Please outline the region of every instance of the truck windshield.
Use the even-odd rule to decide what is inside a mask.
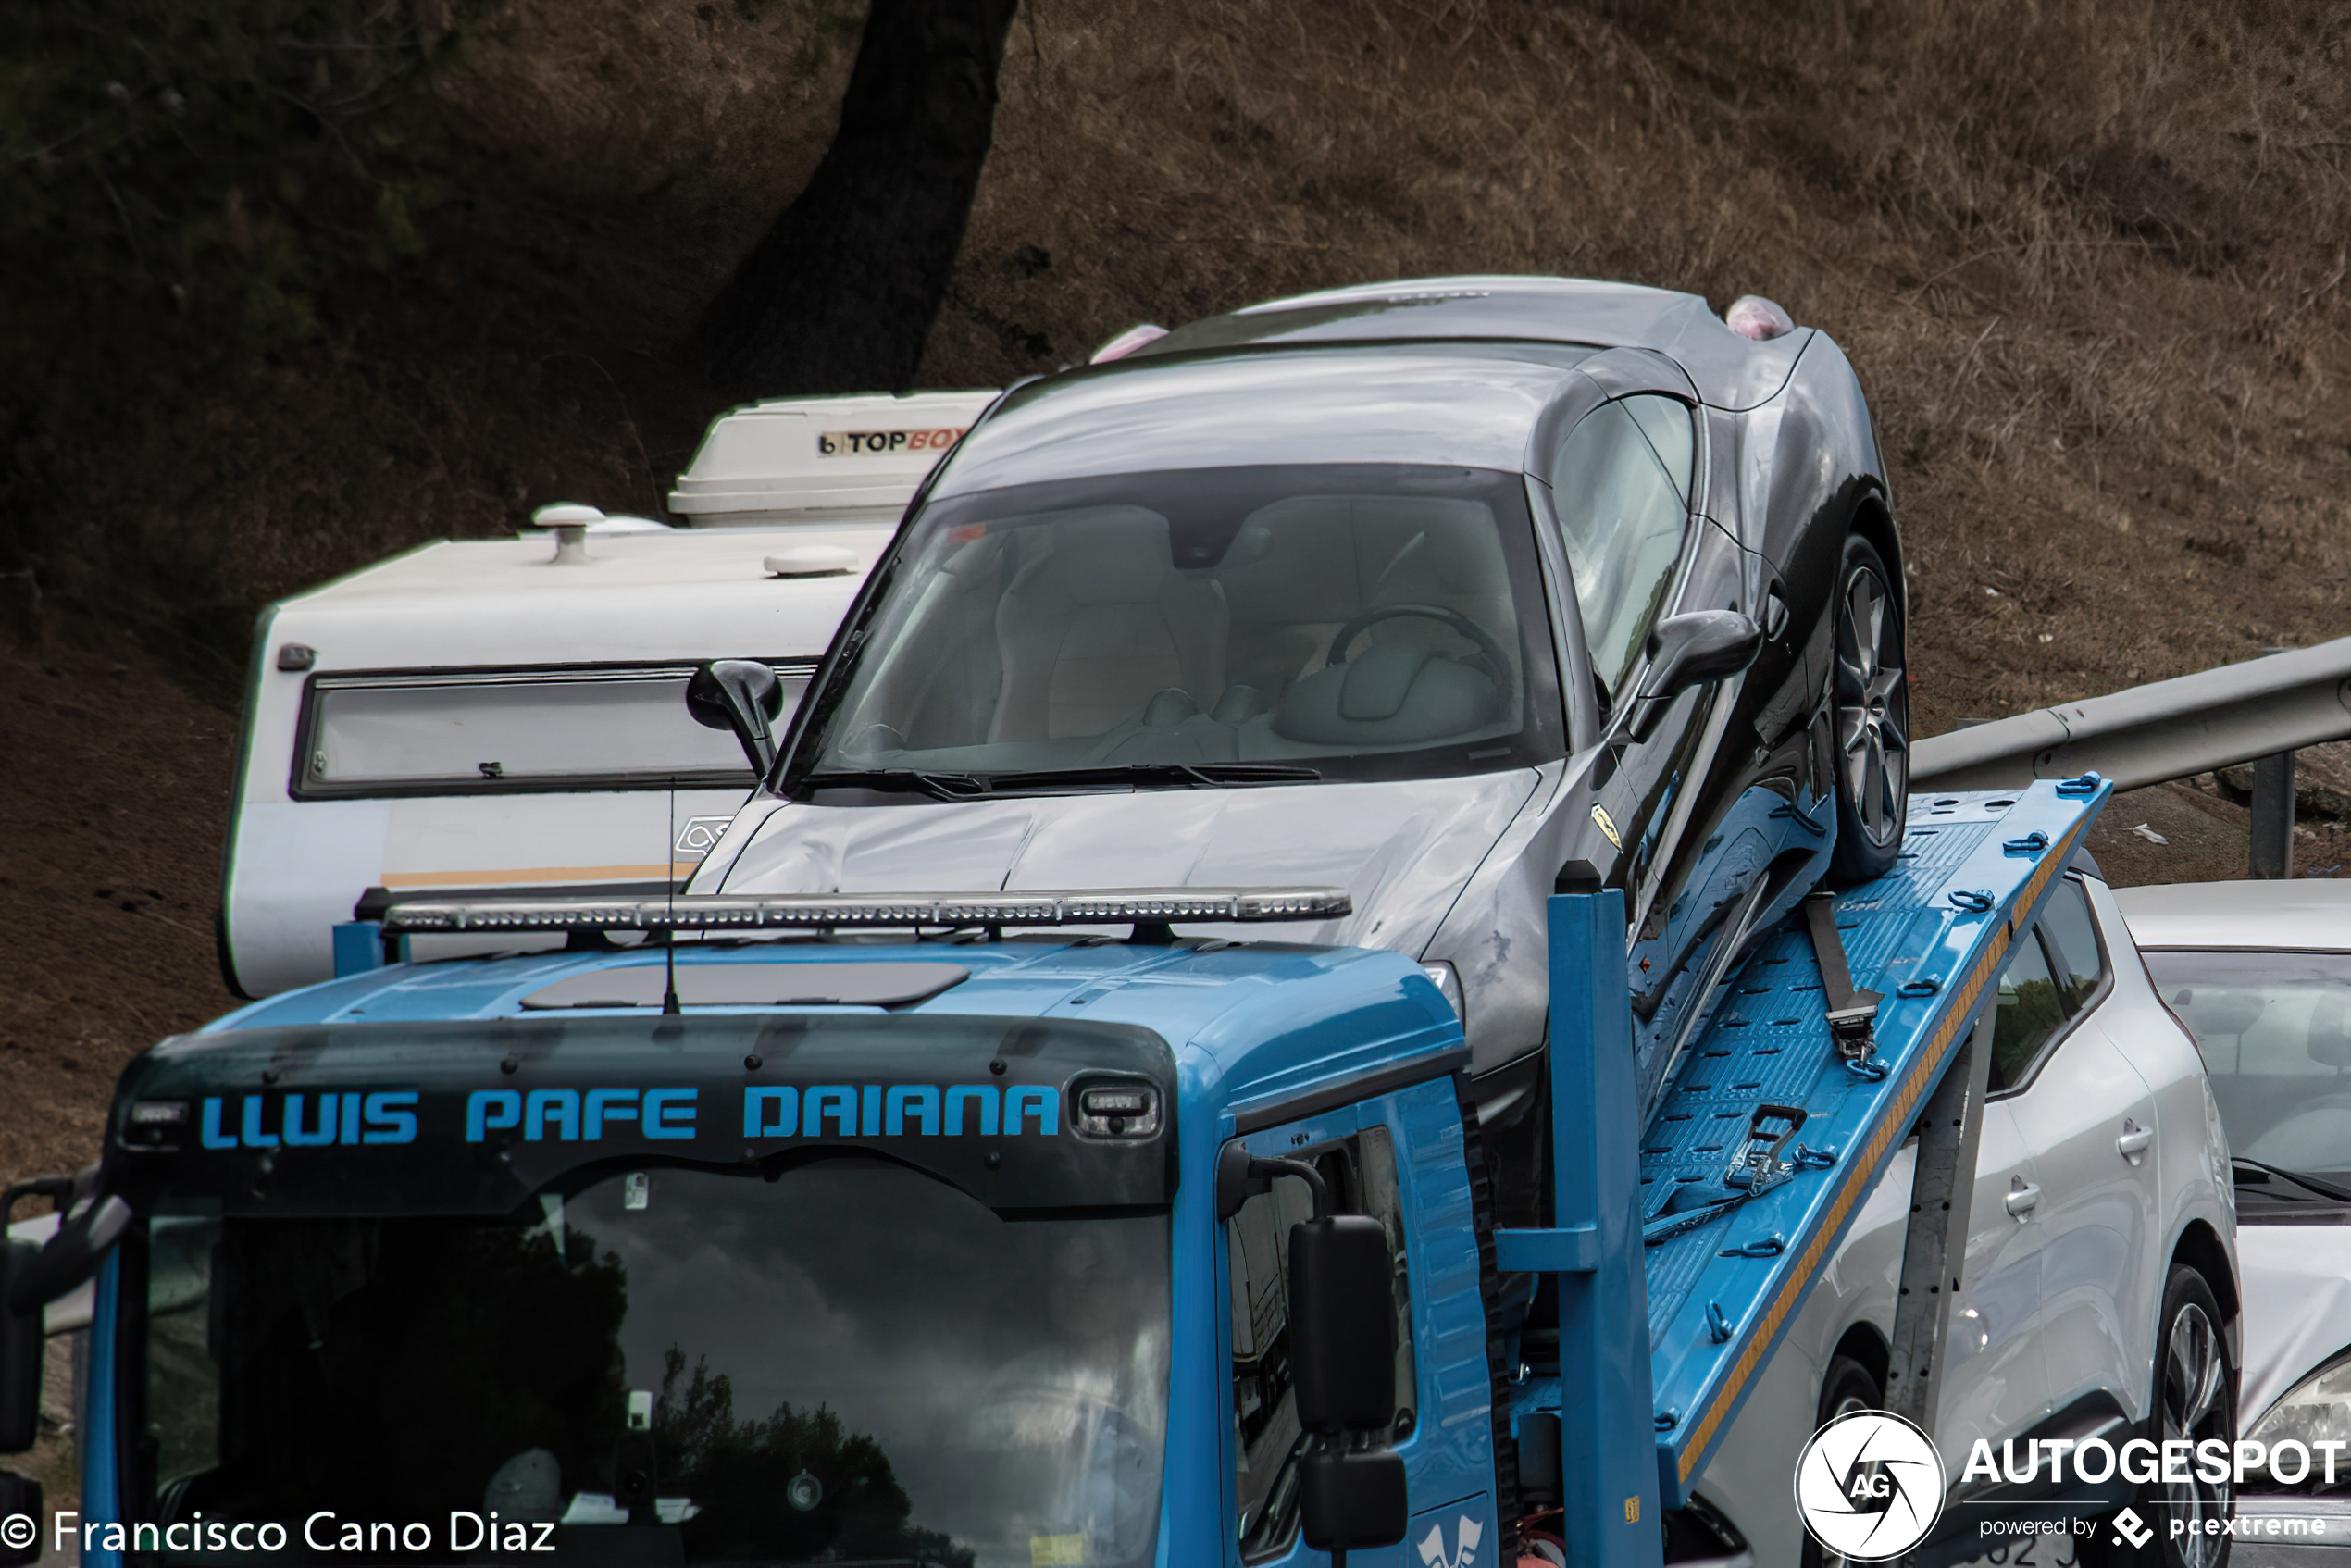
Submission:
[[[865,624],[795,749],[795,790],[857,789],[909,797],[1069,786],[1073,772],[1131,787],[1447,776],[1538,762],[1559,753],[1561,710],[1523,478],[1515,473],[1406,465],[1317,465],[1142,472],[1001,489],[936,500],[916,515]]]
[[[2232,1149],[2238,1155],[2294,1173],[2319,1175],[2340,1186],[2351,1174],[2351,953],[2242,951],[2146,950],[2144,958],[2165,1001],[2188,1026],[2198,1044]]]
[[[1169,1227],[1164,1209],[1005,1218],[941,1181],[878,1157],[822,1157],[768,1177],[690,1168],[618,1169],[565,1198],[544,1193],[521,1218],[154,1219],[146,1250],[144,1417],[152,1444],[150,1520],[280,1522],[292,1553],[349,1562],[455,1561],[514,1549],[516,1526],[555,1560],[607,1564],[845,1562],[990,1568],[1145,1562],[1155,1547],[1168,1381]],[[430,1531],[429,1551],[397,1533],[414,1522]],[[162,1557],[218,1556],[176,1549],[165,1531]]]

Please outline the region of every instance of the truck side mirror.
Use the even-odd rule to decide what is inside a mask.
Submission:
[[[21,1313],[8,1304],[12,1288],[41,1250],[32,1242],[6,1240],[0,1232],[0,1453],[21,1453],[31,1450],[36,1439],[44,1366],[43,1313],[39,1305]],[[27,1511],[9,1507],[0,1496],[0,1518]]]
[[[689,682],[686,703],[695,720],[708,728],[733,730],[757,778],[765,779],[777,757],[772,724],[782,709],[782,687],[771,666],[751,660],[717,660],[701,666]]]
[[[134,1216],[131,1206],[118,1195],[86,1196],[71,1202],[56,1232],[22,1267],[12,1267],[6,1293],[0,1296],[0,1313],[31,1315],[38,1334],[42,1308],[87,1282],[131,1226]]]
[[[1299,1477],[1302,1533],[1310,1548],[1335,1552],[1387,1547],[1404,1539],[1408,1520],[1407,1477],[1402,1457],[1385,1448],[1348,1448],[1349,1436],[1387,1428],[1395,1416],[1394,1267],[1387,1234],[1378,1221],[1364,1215],[1324,1215],[1293,1225],[1290,1234],[1290,1352],[1297,1415],[1303,1429],[1322,1436],[1322,1445],[1300,1460]]]
[[[39,1524],[43,1517],[43,1489],[35,1479],[0,1470],[0,1522],[20,1518],[33,1521],[35,1528],[29,1540],[19,1546],[12,1535],[0,1535],[0,1568],[17,1568],[38,1562],[42,1552]]]
[[[1760,653],[1764,639],[1760,628],[1751,617],[1734,611],[1707,610],[1666,617],[1655,624],[1648,641],[1649,675],[1637,698],[1632,718],[1634,739],[1640,739],[1672,701],[1696,686],[1723,679],[1746,670]]]
[[[1388,1426],[1393,1418],[1395,1377],[1393,1262],[1385,1230],[1373,1217],[1350,1214],[1326,1216],[1296,1223],[1290,1231],[1290,1349],[1298,1419],[1306,1431],[1331,1435]]]
[[[1309,1549],[1328,1552],[1372,1549],[1397,1544],[1406,1537],[1409,1520],[1406,1468],[1401,1455],[1387,1449],[1347,1450],[1325,1448],[1309,1453],[1300,1461],[1299,1477],[1301,1532]]]

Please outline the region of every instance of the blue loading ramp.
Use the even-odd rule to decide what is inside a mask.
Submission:
[[[1838,1051],[1812,937],[1800,923],[1768,935],[1737,973],[1713,1019],[1675,1065],[1650,1117],[1637,1131],[1629,1006],[1623,989],[1588,983],[1622,964],[1624,920],[1621,892],[1558,895],[1550,902],[1551,1070],[1555,1229],[1496,1232],[1499,1266],[1560,1276],[1561,1375],[1523,1384],[1517,1412],[1561,1414],[1563,1524],[1571,1561],[1589,1568],[1651,1568],[1661,1561],[1661,1509],[1683,1506],[1770,1356],[1964,1042],[2001,970],[2106,801],[2109,788],[2094,775],[2021,790],[1911,797],[1904,856],[1893,873],[1837,896],[1833,906],[1854,986],[1880,993],[1872,1051],[1860,1071]]]

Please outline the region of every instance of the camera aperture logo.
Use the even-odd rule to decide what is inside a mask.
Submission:
[[[1924,1539],[1941,1512],[1947,1477],[1940,1456],[1929,1437],[1909,1421],[1882,1412],[1861,1411],[1842,1415],[1822,1425],[1804,1449],[1795,1472],[1795,1500],[1807,1530],[1826,1552],[1866,1562],[1898,1557]]]

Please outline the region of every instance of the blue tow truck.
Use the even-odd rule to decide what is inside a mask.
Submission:
[[[1923,1122],[1918,1180],[1970,1159],[1992,982],[2106,799],[2096,777],[1913,803],[1910,849],[1888,876],[1810,903],[1760,945],[1643,1124],[1624,987],[1622,892],[1568,885],[1550,901],[1547,1209],[1538,1226],[1495,1226],[1455,1006],[1399,954],[1282,942],[1281,921],[1327,918],[1343,894],[1312,889],[399,903],[343,954],[342,977],[254,1004],[143,1053],[122,1075],[97,1167],[42,1188],[67,1213],[45,1249],[17,1244],[0,1275],[0,1452],[31,1443],[42,1304],[93,1277],[77,1512],[47,1519],[29,1481],[0,1480],[0,1512],[45,1519],[25,1562],[62,1546],[94,1568],[284,1556],[356,1562],[1051,1564],[1355,1563],[1460,1568],[1511,1562],[1537,1532],[1584,1568],[1653,1568],[1691,1521],[1693,1485],[1894,1151]],[[1927,1412],[1947,1295],[1920,1289],[1898,1308],[1890,1405]],[[566,929],[565,951],[411,964],[395,960],[404,932]],[[1905,1267],[1941,1273],[1944,1220],[1913,1215]],[[1186,938],[1182,926],[1262,921],[1268,940]]]

